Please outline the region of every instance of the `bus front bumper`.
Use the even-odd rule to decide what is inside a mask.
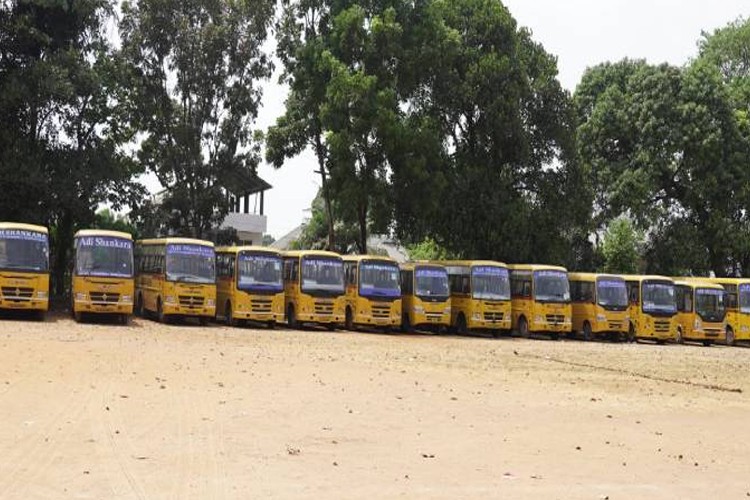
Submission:
[[[163,310],[165,315],[173,315],[199,317],[215,317],[215,306],[202,306],[194,307],[171,304],[163,304]]]
[[[385,327],[400,326],[401,322],[401,318],[400,314],[395,316],[385,317],[375,317],[368,315],[360,314],[356,316],[356,317],[354,322],[359,325],[365,325],[372,326]]]
[[[76,300],[74,303],[74,308],[75,312],[109,314],[133,314],[133,302],[124,302],[108,303]]]
[[[0,308],[4,309],[27,310],[38,310],[47,311],[49,306],[48,299],[35,298],[29,299],[9,299],[5,297],[0,297]]]
[[[470,322],[469,329],[500,330],[510,330],[512,327],[510,316],[507,320],[496,321],[478,320],[474,319]]]
[[[305,313],[297,314],[297,321],[305,323],[332,324],[339,324],[343,323],[345,318],[343,314],[338,314],[326,315]]]
[[[572,323],[570,322],[555,323],[547,322],[535,322],[530,329],[531,331],[536,332],[564,333],[568,333],[572,332]]]
[[[247,311],[237,310],[233,312],[233,318],[238,319],[247,320],[261,322],[284,322],[284,315],[282,312],[274,313],[262,313]]]

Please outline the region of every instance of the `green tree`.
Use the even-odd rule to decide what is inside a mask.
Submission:
[[[410,246],[406,249],[410,260],[445,260],[452,259],[454,256],[438,244],[432,238],[427,238],[421,242]]]
[[[698,274],[712,270],[719,276],[730,272],[733,260],[731,247],[727,244],[738,227],[736,220],[743,211],[740,194],[747,184],[748,174],[744,164],[746,148],[727,89],[716,69],[699,60],[685,69],[666,65],[652,66],[640,61],[625,60],[614,64],[607,63],[588,70],[577,88],[575,97],[578,114],[578,149],[584,168],[590,172],[596,194],[595,219],[598,228],[624,213],[631,214],[639,228],[653,233],[649,256],[667,255],[652,246],[665,242],[660,236],[675,234],[693,234],[696,238],[680,240],[692,250],[678,255],[704,255],[702,262],[647,263],[649,268],[672,269],[690,267],[691,272]],[[686,232],[686,226],[693,226],[696,230]]]
[[[126,216],[120,215],[107,208],[105,208],[96,212],[92,228],[118,231],[128,233],[137,238],[136,228],[135,227]]]
[[[116,209],[126,205],[135,206],[143,193],[142,187],[131,181],[139,169],[124,152],[122,146],[133,136],[121,119],[122,72],[106,33],[107,24],[112,18],[113,1],[88,0],[77,2],[22,1],[3,2],[0,6],[0,153],[0,219],[41,223],[51,227],[53,291],[61,295],[66,288],[65,277],[75,229],[92,225],[96,208],[104,201]]]
[[[638,272],[640,257],[640,247],[642,244],[642,239],[633,226],[629,219],[622,217],[612,221],[609,225],[602,241],[601,250],[604,260],[601,271],[607,273],[630,274],[634,274]]]
[[[259,81],[270,76],[272,66],[262,47],[272,20],[275,4],[274,0],[209,1],[185,0],[140,0],[122,3],[123,16],[120,25],[123,57],[130,73],[132,91],[129,96],[133,123],[145,135],[139,146],[138,159],[143,167],[155,173],[166,190],[161,203],[167,216],[168,230],[201,237],[220,224],[230,207],[225,187],[244,172],[255,173],[260,158],[259,137],[251,128],[259,108],[261,96]]]
[[[423,12],[410,24],[410,45],[404,65],[412,69],[401,80],[408,105],[407,127],[413,131],[393,163],[393,195],[395,199],[396,232],[407,244],[429,236],[452,252],[470,258],[491,258],[508,261],[538,261],[568,263],[583,252],[571,251],[575,244],[586,244],[590,196],[575,157],[573,115],[569,97],[557,79],[556,59],[533,40],[529,31],[518,27],[510,12],[500,2],[489,0],[428,1]]]

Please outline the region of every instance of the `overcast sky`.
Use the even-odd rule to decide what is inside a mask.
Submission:
[[[750,10],[749,0],[679,0],[503,0],[518,23],[531,29],[535,39],[543,44],[547,51],[557,56],[561,84],[572,92],[587,67],[609,60],[613,61],[625,58],[643,58],[652,63],[666,62],[678,65],[684,64],[696,54],[696,45],[702,30],[711,31],[741,16],[748,17]],[[289,161],[278,171],[267,165],[260,166],[259,174],[274,186],[265,196],[265,212],[268,217],[268,232],[278,239],[301,222],[319,186],[319,177],[315,172],[315,157],[308,152]],[[265,89],[264,102],[258,125],[264,129],[282,113],[286,89],[275,84],[275,80]]]

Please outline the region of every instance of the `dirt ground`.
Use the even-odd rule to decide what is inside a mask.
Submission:
[[[419,498],[722,499],[750,497],[750,348],[605,343],[342,332],[235,329],[218,326],[165,326],[138,318],[129,326],[75,323],[61,316],[39,323],[10,318],[0,319],[0,498],[184,499],[263,498]]]

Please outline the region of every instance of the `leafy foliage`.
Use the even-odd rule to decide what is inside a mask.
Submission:
[[[212,1],[182,0],[140,0],[136,3],[124,2],[120,31],[123,42],[122,54],[128,68],[132,92],[128,95],[132,122],[145,135],[138,152],[138,159],[143,168],[154,172],[166,190],[161,201],[168,231],[201,237],[220,224],[230,207],[225,188],[240,171],[255,172],[259,161],[259,136],[250,129],[260,106],[261,92],[257,82],[271,75],[271,63],[262,49],[276,4],[272,0]]]
[[[629,219],[622,217],[614,220],[610,223],[603,240],[601,249],[604,259],[602,271],[608,273],[633,274],[638,272],[640,257],[640,248],[642,244],[642,239],[633,226]]]

